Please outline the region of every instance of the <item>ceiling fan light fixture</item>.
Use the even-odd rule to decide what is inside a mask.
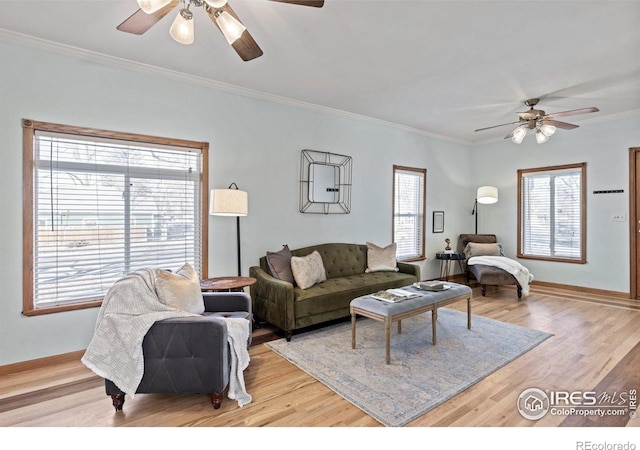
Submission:
[[[242,36],[243,33],[246,29],[246,27],[229,13],[225,11],[218,10],[215,14],[216,21],[225,37],[230,45],[231,45]]]
[[[541,144],[547,142],[549,138],[546,134],[539,129],[536,132],[536,140],[538,144]]]
[[[513,131],[512,141],[517,144],[520,144],[523,140],[526,135],[528,130],[528,124],[524,124],[519,126]]]
[[[540,126],[540,131],[543,133],[548,137],[552,136],[556,131],[556,126],[544,123]]]
[[[225,5],[227,4],[227,0],[204,0],[205,3],[213,8],[217,9],[221,8]]]
[[[161,9],[171,3],[171,0],[136,0],[139,6],[146,14],[151,14]]]
[[[194,42],[194,27],[193,14],[187,7],[180,10],[170,29],[170,34],[173,39],[182,44],[188,45]]]

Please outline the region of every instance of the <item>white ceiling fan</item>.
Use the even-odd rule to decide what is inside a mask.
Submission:
[[[509,125],[517,124],[519,125],[504,138],[509,139],[516,143],[521,143],[529,130],[535,130],[536,142],[541,143],[546,142],[550,136],[554,134],[557,128],[569,130],[579,127],[576,125],[556,120],[557,118],[589,113],[598,112],[599,108],[593,107],[565,111],[548,114],[542,110],[533,108],[539,103],[539,98],[531,98],[523,103],[531,108],[527,111],[518,113],[519,119],[518,121],[477,129],[474,131],[476,132]]]
[[[190,8],[197,8],[202,7],[206,13],[222,33],[233,48],[244,61],[248,61],[263,55],[262,51],[226,0],[136,0],[140,8],[118,26],[118,30],[138,35],[142,35],[163,18],[181,2],[183,4],[170,29],[171,36],[177,41],[183,44],[190,44],[194,41],[193,20],[193,13]],[[270,0],[284,3],[321,8],[324,4],[324,0]]]

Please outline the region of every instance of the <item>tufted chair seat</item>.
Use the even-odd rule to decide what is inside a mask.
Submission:
[[[260,266],[250,267],[250,275],[258,281],[250,287],[254,316],[270,323],[285,331],[286,336],[289,341],[294,330],[341,318],[350,316],[349,304],[354,298],[386,289],[407,286],[420,279],[419,265],[398,262],[398,272],[378,272],[366,273],[367,263],[367,246],[359,244],[330,243],[290,250],[293,256],[306,256],[317,250],[321,255],[326,272],[327,280],[306,289],[302,289],[289,282],[278,279],[272,275],[265,257],[260,258]]]

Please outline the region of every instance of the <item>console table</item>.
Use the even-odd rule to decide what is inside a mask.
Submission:
[[[462,275],[465,272],[462,263],[466,258],[466,255],[463,253],[456,253],[436,252],[436,259],[440,260],[441,263],[440,268],[440,278],[442,278],[446,281],[448,281],[450,275],[451,267],[451,261],[457,261]]]

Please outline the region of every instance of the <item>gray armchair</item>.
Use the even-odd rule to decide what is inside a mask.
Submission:
[[[223,394],[229,383],[230,371],[230,360],[225,317],[247,318],[250,326],[252,321],[251,298],[246,292],[207,292],[203,293],[205,312],[202,316],[173,318],[155,322],[143,339],[144,375],[135,393],[201,393],[210,395],[215,409],[220,408]],[[116,411],[122,410],[125,399],[125,393],[109,380],[105,379],[106,394],[110,396]],[[251,332],[249,338],[248,347],[251,341]]]

